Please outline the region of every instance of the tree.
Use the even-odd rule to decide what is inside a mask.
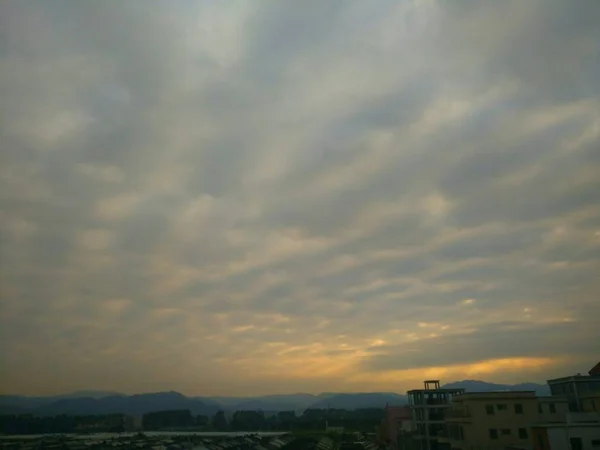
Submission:
[[[209,425],[210,421],[209,417],[205,415],[198,415],[196,418],[196,425],[201,427],[205,427]]]
[[[217,412],[213,418],[213,426],[216,430],[220,431],[224,431],[227,430],[228,426],[227,419],[226,419],[224,411],[221,410]]]
[[[168,428],[180,428],[192,426],[194,424],[194,420],[189,410],[169,410],[167,411],[163,411],[151,412],[143,415],[142,424],[144,430],[156,430]]]

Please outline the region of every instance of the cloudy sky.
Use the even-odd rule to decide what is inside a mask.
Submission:
[[[49,394],[91,388],[135,392],[174,390],[193,395],[339,391],[404,391],[431,377],[516,382],[587,371],[600,357],[600,4],[597,0],[462,0],[152,1],[3,0],[0,4],[0,294],[0,391],[4,393]]]

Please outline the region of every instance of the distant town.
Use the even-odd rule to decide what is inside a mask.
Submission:
[[[91,449],[112,448],[129,449],[294,450],[299,449],[338,450],[354,449],[377,450],[600,450],[600,362],[586,374],[577,374],[549,380],[546,386],[532,385],[503,386],[471,381],[441,385],[439,380],[426,380],[422,387],[409,390],[405,395],[377,393],[367,394],[337,394],[273,396],[252,400],[189,398],[175,392],[127,396],[90,393],[89,397],[68,396],[59,399],[0,396],[0,449]]]

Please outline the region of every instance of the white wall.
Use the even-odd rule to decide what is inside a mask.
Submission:
[[[568,429],[565,427],[548,427],[547,432],[551,450],[571,450],[570,443],[570,438],[581,438],[582,440],[583,450],[598,450],[598,447],[592,448],[591,440],[600,439],[600,423],[596,427],[569,427]]]

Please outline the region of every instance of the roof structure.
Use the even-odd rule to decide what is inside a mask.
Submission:
[[[590,376],[600,376],[600,362],[599,362],[588,372]]]

